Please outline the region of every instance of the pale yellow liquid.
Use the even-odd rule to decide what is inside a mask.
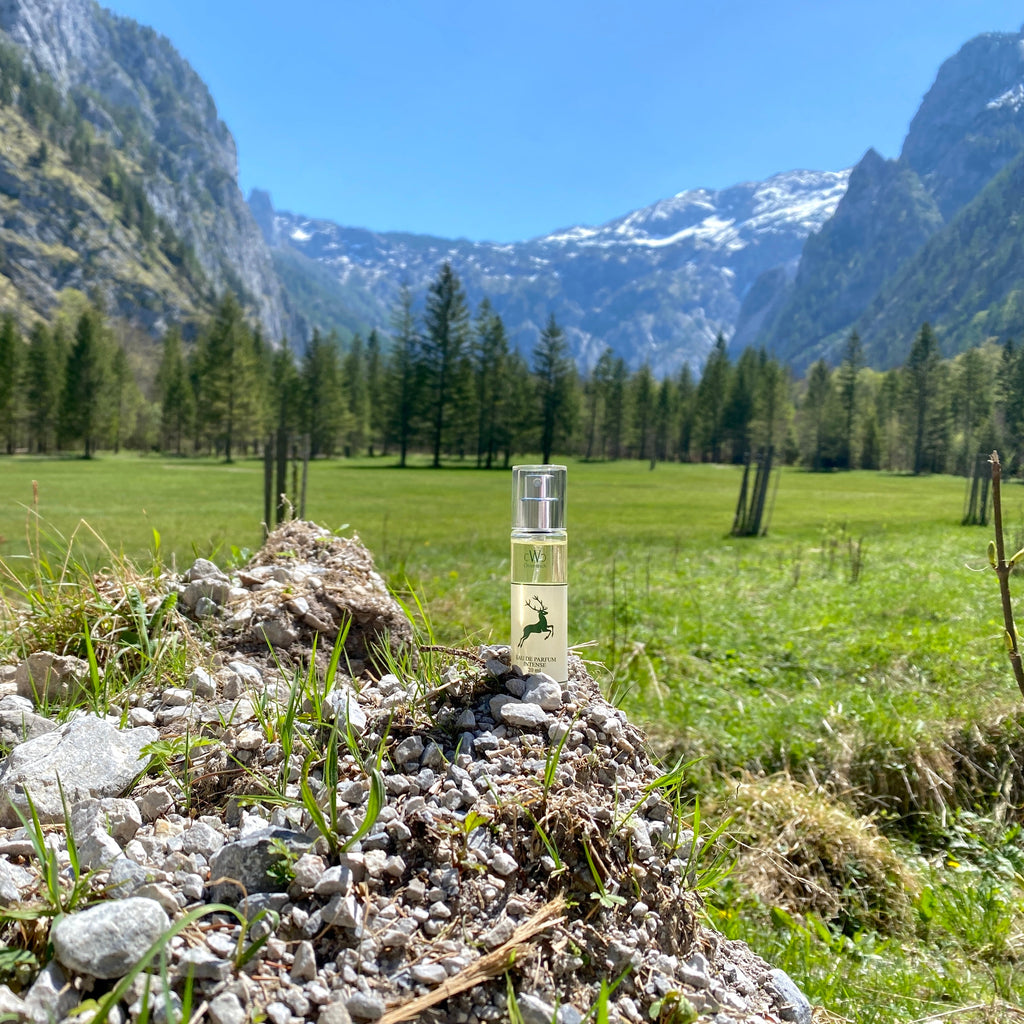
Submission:
[[[513,533],[511,547],[511,648],[512,662],[528,674],[544,672],[560,682],[567,682],[567,547],[565,533],[548,535]]]

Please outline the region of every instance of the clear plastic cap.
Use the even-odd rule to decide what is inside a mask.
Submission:
[[[566,483],[567,473],[566,467],[561,465],[522,465],[513,467],[513,493],[512,526],[513,530],[565,530]]]

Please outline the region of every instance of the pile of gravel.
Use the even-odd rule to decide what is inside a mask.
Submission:
[[[100,1000],[142,963],[108,1019],[179,1019],[184,998],[195,1021],[240,1024],[261,1014],[274,1023],[420,1020],[460,1024],[511,1019],[513,998],[526,1024],[572,1024],[586,1019],[607,984],[608,1020],[770,1024],[811,1021],[811,1007],[787,975],[702,925],[692,881],[701,848],[681,824],[641,733],[606,700],[577,657],[567,685],[510,670],[507,647],[463,651],[413,650],[411,625],[357,540],[342,540],[307,523],[292,523],[275,532],[248,566],[230,576],[202,559],[166,586],[178,593],[189,654],[188,678],[134,697],[122,714],[102,718],[76,711],[59,727],[42,710],[74,695],[89,666],[42,652],[0,673],[0,740],[11,749],[0,775],[0,902],[21,909],[44,902],[39,861],[18,816],[32,801],[67,881],[71,878],[65,806],[90,895],[53,925],[48,945],[31,926],[7,923],[2,943],[53,956],[41,971],[13,966],[0,989],[0,1013],[40,1022],[63,1020],[86,998]],[[326,694],[314,694],[302,681],[325,678],[332,646],[341,636],[346,652]],[[303,789],[329,819],[332,789],[337,832],[325,837],[302,802]],[[211,902],[235,907],[247,925],[228,912],[200,913]],[[338,739],[336,768],[322,756],[331,735]],[[144,959],[152,945],[163,945],[162,957]]]

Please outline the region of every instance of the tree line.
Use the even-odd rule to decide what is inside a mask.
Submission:
[[[766,351],[748,348],[733,361],[720,334],[699,376],[686,365],[675,375],[658,380],[646,364],[634,370],[608,348],[587,373],[575,367],[564,331],[551,314],[527,357],[511,345],[501,317],[486,298],[471,312],[458,276],[446,262],[428,288],[419,309],[411,289],[403,287],[388,330],[343,340],[316,331],[302,353],[270,344],[229,293],[191,343],[175,327],[166,332],[155,369],[128,348],[98,307],[74,293],[50,325],[39,321],[23,333],[12,314],[0,318],[0,444],[9,453],[132,449],[231,458],[261,452],[272,430],[303,438],[312,456],[392,456],[404,465],[412,453],[426,454],[434,466],[444,459],[468,460],[481,467],[508,466],[516,455],[539,452],[544,462],[556,453],[596,459],[739,462],[771,446],[776,459],[816,470],[864,468],[911,472],[969,472],[977,453],[997,448],[1012,453],[1024,451],[1024,349],[1007,339],[944,359],[929,324],[921,325],[903,365],[883,372],[866,367],[857,334],[848,337],[838,366],[818,359],[800,380]]]

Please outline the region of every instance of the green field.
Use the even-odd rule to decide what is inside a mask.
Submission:
[[[665,758],[701,759],[690,771],[692,790],[713,822],[731,814],[738,861],[733,877],[709,891],[709,916],[728,934],[742,937],[793,974],[813,998],[848,1020],[910,1022],[961,1006],[957,1021],[1003,1021],[1024,996],[1015,966],[1024,953],[1024,863],[1015,823],[1024,794],[1019,768],[1021,700],[1004,655],[997,584],[985,557],[988,530],[960,526],[965,481],[950,477],[913,478],[862,472],[824,475],[782,470],[768,538],[741,541],[727,537],[741,478],[737,467],[571,462],[569,467],[570,637],[608,691],[648,732]],[[509,473],[459,467],[395,469],[387,459],[313,463],[306,517],[361,535],[394,588],[418,593],[439,639],[450,645],[507,640]],[[20,458],[0,460],[0,555],[15,568],[26,551],[26,514],[36,479],[44,531],[69,538],[81,518],[112,548],[140,558],[151,556],[158,531],[162,557],[184,568],[196,553],[227,562],[260,544],[262,465],[134,457],[58,461]],[[1005,487],[1005,518],[1011,552],[1024,544],[1024,489]],[[77,530],[82,554],[101,563],[105,554],[91,531]]]

